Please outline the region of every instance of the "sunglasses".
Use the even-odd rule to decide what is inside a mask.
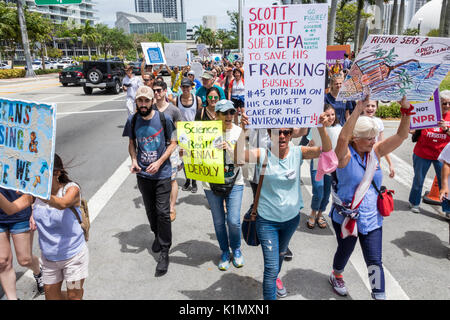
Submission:
[[[150,81],[152,79],[143,79],[144,82]]]
[[[450,105],[450,102],[442,102],[442,105]]]
[[[211,100],[219,100],[219,96],[208,96],[208,99]]]
[[[279,130],[279,135],[283,135],[282,134],[285,136],[291,135],[292,133],[292,131],[290,130]]]
[[[236,110],[228,110],[224,112],[218,112],[221,114],[226,116],[227,115],[234,115],[236,112]]]
[[[153,89],[154,92],[156,93],[160,93],[164,90],[161,88],[157,89]]]

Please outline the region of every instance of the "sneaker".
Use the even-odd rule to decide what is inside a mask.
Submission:
[[[345,283],[342,276],[338,278],[336,276],[335,278],[334,272],[332,272],[329,278],[329,282],[332,286],[334,290],[338,295],[343,296],[347,296],[347,289],[345,285]]]
[[[244,265],[244,259],[240,250],[241,249],[236,249],[233,253],[233,265],[237,268],[243,267]]]
[[[192,185],[191,192],[192,193],[197,193],[198,190],[197,185]]]
[[[276,281],[276,293],[278,297],[283,298],[287,296],[287,292],[280,278],[277,278]]]
[[[166,274],[168,270],[169,261],[169,257],[168,252],[161,252],[161,254],[160,254],[156,268],[155,276],[158,277],[162,276]]]
[[[221,259],[218,265],[219,270],[225,271],[229,269],[230,263],[230,252],[226,251],[222,253]]]
[[[374,300],[386,300],[386,297],[385,292],[372,292],[371,295]]]
[[[183,186],[182,187],[182,191],[187,191],[191,190],[190,184],[190,180],[187,180]]]
[[[411,212],[416,213],[420,213],[420,210],[419,205],[412,205],[410,202],[409,207],[411,211]]]
[[[284,257],[284,261],[291,261],[293,257],[293,253],[291,252],[289,248],[288,247],[286,253]]]
[[[44,286],[42,274],[42,267],[40,267],[40,271],[38,275],[34,275],[33,273],[33,276],[35,280],[37,285],[37,289],[40,295],[44,293]]]

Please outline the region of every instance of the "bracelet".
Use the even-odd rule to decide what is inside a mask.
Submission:
[[[404,115],[408,116],[416,114],[415,112],[411,112],[414,110],[414,107],[411,103],[410,106],[408,109],[402,108],[400,108],[401,114]]]
[[[447,133],[449,131],[449,127],[446,127],[446,129],[442,131],[445,133]]]

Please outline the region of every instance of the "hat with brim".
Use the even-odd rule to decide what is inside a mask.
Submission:
[[[215,111],[218,112],[225,112],[229,110],[235,110],[233,101],[227,100],[223,99],[225,100],[220,100],[216,103],[215,107]]]
[[[208,71],[206,71],[202,74],[202,78],[208,80],[213,79],[214,77],[212,73]]]
[[[191,80],[187,78],[183,78],[181,82],[181,87],[186,86],[191,86],[189,87],[193,86],[193,84]]]
[[[136,93],[136,99],[143,97],[147,98],[151,100],[154,98],[154,93],[153,91],[150,87],[146,86],[143,86],[139,87]]]

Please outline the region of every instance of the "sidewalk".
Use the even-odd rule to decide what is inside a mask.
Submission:
[[[41,80],[56,79],[60,76],[59,75],[58,73],[52,73],[54,74],[39,75],[35,77],[25,78],[18,78],[4,79],[0,79],[0,85],[7,85],[16,83],[33,82],[31,81]]]

